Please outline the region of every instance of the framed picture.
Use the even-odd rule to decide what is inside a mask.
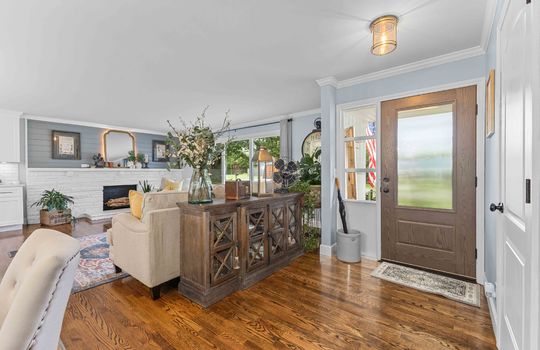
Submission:
[[[52,159],[71,160],[81,160],[80,143],[80,133],[72,132],[57,131],[53,130],[52,133],[52,142],[53,150]]]
[[[486,138],[491,137],[495,132],[495,71],[491,69],[486,85],[486,101],[485,122],[485,128]]]
[[[166,141],[158,140],[153,140],[152,143],[152,150],[153,148],[152,157],[152,161],[155,162],[166,162],[168,161],[167,152],[168,148],[165,142]]]

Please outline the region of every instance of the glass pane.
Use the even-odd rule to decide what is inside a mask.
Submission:
[[[226,155],[226,180],[233,180],[237,179],[245,180],[249,181],[249,167],[250,163],[249,154],[249,140],[231,141],[227,146]]]
[[[376,176],[375,172],[367,172],[361,171],[359,172],[348,172],[345,174],[346,184],[345,192],[346,194],[346,199],[357,200],[364,200],[375,201],[376,197],[375,176]]]
[[[374,136],[376,135],[376,130],[375,126],[376,118],[376,108],[374,105],[369,107],[364,107],[345,111],[343,116],[344,134],[345,137]]]
[[[367,139],[369,140],[353,141],[345,141],[345,169],[363,168],[367,168],[376,169],[376,139]]]
[[[280,139],[279,135],[274,137],[270,137],[255,139],[254,142],[254,151],[258,150],[261,147],[263,147],[269,151],[269,152],[275,160],[279,159],[280,155]]]
[[[452,104],[398,111],[398,143],[397,147],[398,205],[428,208],[453,209],[452,196],[453,188],[453,119]]]
[[[209,169],[209,173],[211,180],[213,184],[220,184],[223,182],[222,179],[222,157],[219,157],[215,162]]]

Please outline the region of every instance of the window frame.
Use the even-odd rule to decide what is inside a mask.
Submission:
[[[380,134],[379,130],[380,120],[380,103],[374,101],[373,103],[364,103],[355,102],[337,105],[336,145],[337,143],[336,152],[337,158],[336,167],[338,170],[337,175],[342,185],[341,188],[344,202],[357,203],[361,203],[375,205],[379,202],[380,194],[378,182],[373,190],[375,190],[375,200],[368,200],[363,198],[359,199],[348,199],[346,191],[346,180],[347,174],[354,173],[365,173],[374,172],[379,180],[380,156]],[[365,108],[373,108],[375,112],[376,133],[375,136],[362,136],[344,137],[344,118],[346,113],[353,110]],[[375,140],[376,148],[376,157],[377,161],[376,168],[359,167],[355,168],[349,168],[345,166],[345,154],[346,142],[351,142],[366,141],[368,140]]]

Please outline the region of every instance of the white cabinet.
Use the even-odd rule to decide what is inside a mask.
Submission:
[[[0,185],[0,231],[12,229],[16,226],[21,226],[24,221],[23,214],[24,210],[23,195],[23,190],[22,186],[18,186]]]
[[[19,163],[21,158],[20,131],[20,117],[21,113],[8,111],[0,111],[0,162],[4,162]]]

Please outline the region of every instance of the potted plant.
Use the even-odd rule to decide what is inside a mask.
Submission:
[[[289,189],[289,191],[302,193],[304,194],[302,208],[304,240],[304,251],[309,252],[317,249],[320,244],[320,228],[316,226],[315,216],[315,212],[317,200],[320,200],[320,191],[318,196],[313,191],[309,182],[298,180]]]
[[[143,166],[144,161],[145,163],[145,154],[141,153],[138,153],[136,156],[136,161],[135,165],[137,169],[141,169]]]
[[[188,125],[185,121],[181,120],[183,128],[177,129],[168,121],[171,130],[167,136],[167,143],[170,147],[170,153],[173,158],[180,159],[193,169],[188,194],[188,202],[193,204],[208,203],[212,203],[212,187],[209,175],[209,167],[214,164],[221,155],[228,141],[221,143],[216,143],[216,140],[229,133],[230,124],[227,112],[221,128],[217,130],[213,130],[205,121],[205,114],[208,108],[206,107],[196,121]]]
[[[135,153],[135,151],[129,151],[128,153],[128,157],[126,158],[127,162],[127,167],[133,169],[135,166],[136,161],[137,163],[137,156]]]
[[[73,197],[65,195],[54,189],[50,190],[45,190],[42,194],[39,200],[31,205],[32,207],[37,206],[41,206],[40,215],[40,224],[48,226],[53,226],[70,223],[72,219],[71,210],[68,208],[70,204],[74,204]]]
[[[320,209],[321,203],[321,162],[320,164],[321,149],[317,148],[312,154],[305,154],[298,163],[299,174],[300,178],[300,182],[309,184],[311,193],[315,196],[315,207]]]
[[[147,181],[149,180],[144,180],[143,182],[139,181],[139,186],[140,186],[143,193],[148,193],[153,191],[153,186]]]

